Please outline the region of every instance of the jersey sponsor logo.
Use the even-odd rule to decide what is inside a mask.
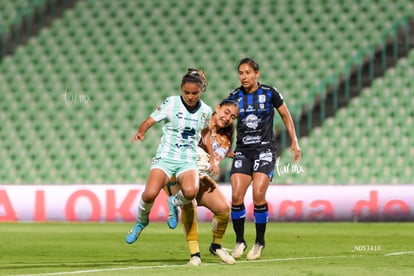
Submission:
[[[243,138],[243,142],[245,145],[248,144],[253,144],[260,143],[261,139],[261,136],[259,135],[257,136],[246,136]]]
[[[248,112],[252,112],[257,110],[251,105],[248,105],[247,109],[245,110]]]
[[[175,146],[178,148],[182,148],[185,147],[183,148],[191,147],[191,145],[187,144],[180,144],[176,143]]]
[[[194,128],[189,127],[185,127],[183,131],[181,133],[181,137],[186,140],[190,139],[190,136],[192,139],[195,135],[196,131]],[[191,147],[191,144],[180,144],[176,143],[175,146],[178,148],[187,147]]]
[[[183,113],[182,112],[178,112],[176,115],[176,116],[178,119],[182,119],[183,117]]]
[[[158,164],[161,158],[159,157],[155,158],[153,158],[152,165],[154,165]]]
[[[196,130],[193,128],[187,127],[182,131],[181,135],[183,139],[187,139],[191,136],[195,136]]]
[[[266,161],[271,162],[272,160],[272,156],[273,156],[271,152],[263,152],[265,153],[260,153],[259,158],[262,161]]]
[[[270,164],[271,163],[267,161],[263,161],[263,159],[260,163],[260,167],[264,167]]]
[[[177,114],[176,112],[176,117],[179,119],[183,119],[189,121],[198,122],[198,119],[194,118],[190,118],[184,117],[184,116],[183,112],[178,112]]]
[[[258,126],[258,117],[256,115],[252,114],[249,115],[245,118],[245,122],[246,126],[252,129],[256,129]]]

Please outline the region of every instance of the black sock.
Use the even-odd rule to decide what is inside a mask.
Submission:
[[[265,237],[266,228],[266,224],[259,224],[257,223],[255,224],[256,228],[256,238],[255,243],[258,244],[263,245],[265,244],[264,235]]]
[[[262,245],[266,244],[264,239],[266,230],[267,221],[268,220],[263,218],[262,214],[266,213],[266,218],[267,216],[268,208],[267,204],[266,204],[258,206],[254,206],[254,210],[256,217],[257,215],[256,222],[260,217],[261,219],[260,223],[255,222],[256,234],[256,238],[255,243],[258,244]]]
[[[221,248],[222,246],[219,244],[215,243],[211,243],[210,248],[215,251],[216,250]]]
[[[232,205],[231,209],[232,213],[236,214],[236,218],[232,218],[233,228],[236,235],[236,243],[245,243],[244,236],[245,214],[241,218],[238,214],[246,213],[245,212],[245,208],[244,204],[240,205]]]
[[[191,254],[191,257],[198,256],[200,259],[201,257],[201,256],[200,252],[196,252],[198,253]]]

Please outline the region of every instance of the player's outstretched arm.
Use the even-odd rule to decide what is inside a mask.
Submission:
[[[144,140],[146,131],[153,126],[156,122],[152,117],[148,117],[145,121],[143,121],[139,127],[138,132],[131,138],[131,142],[143,141]]]

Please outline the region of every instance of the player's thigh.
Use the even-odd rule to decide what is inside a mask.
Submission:
[[[156,168],[155,168],[150,171],[144,192],[143,191],[142,198],[143,200],[148,203],[153,202],[159,193],[162,188],[166,185],[169,179],[169,178],[163,170]]]
[[[239,205],[244,203],[244,198],[247,190],[251,182],[252,178],[250,175],[240,173],[236,173],[231,175],[232,196],[232,204],[237,205]]]
[[[198,192],[199,188],[199,177],[198,170],[196,169],[191,169],[183,172],[178,175],[177,178],[184,196],[188,198],[195,198]]]
[[[230,211],[230,204],[228,200],[224,194],[219,188],[217,184],[213,185],[209,182],[206,181],[205,183],[201,182],[200,189],[197,196],[197,202],[199,206],[203,206],[205,207],[215,214],[220,213],[225,213]]]

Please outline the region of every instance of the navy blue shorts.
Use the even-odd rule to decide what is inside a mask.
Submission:
[[[231,169],[230,174],[239,173],[248,175],[252,176],[254,172],[260,172],[268,175],[270,179],[272,179],[274,172],[276,161],[275,152],[269,149],[265,149],[261,151],[253,152],[241,152],[236,149]]]

